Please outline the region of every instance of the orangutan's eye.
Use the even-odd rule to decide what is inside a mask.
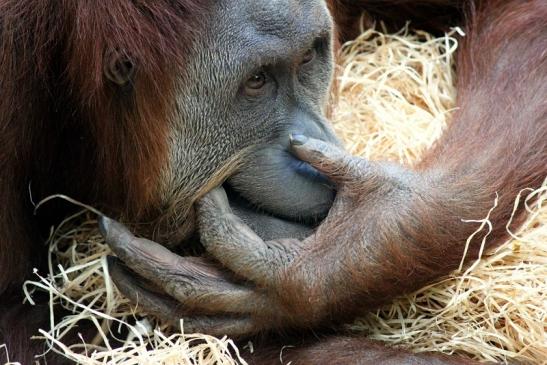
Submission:
[[[312,62],[315,58],[317,53],[315,46],[314,48],[310,48],[303,56],[301,62],[302,65]]]
[[[246,96],[254,97],[258,97],[266,93],[271,88],[265,87],[271,84],[271,79],[269,75],[263,67],[261,69],[255,72],[244,82],[243,87],[243,91]]]
[[[253,90],[257,90],[261,89],[265,85],[267,81],[267,77],[264,71],[259,71],[250,77],[245,83],[245,88],[248,89]]]

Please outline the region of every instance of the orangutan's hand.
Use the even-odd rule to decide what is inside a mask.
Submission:
[[[143,310],[175,322],[183,318],[186,331],[196,331],[217,335],[243,336],[266,330],[289,328],[314,327],[339,315],[339,304],[366,290],[361,282],[352,283],[346,272],[354,264],[360,265],[355,269],[364,271],[365,261],[355,257],[365,238],[360,225],[348,218],[378,200],[373,198],[379,190],[393,189],[391,181],[379,166],[349,155],[337,147],[302,136],[292,136],[291,143],[293,153],[319,170],[337,184],[338,193],[328,217],[314,234],[302,241],[288,238],[265,242],[231,211],[224,189],[219,187],[207,194],[198,204],[199,226],[201,241],[213,259],[198,257],[180,257],[159,244],[133,236],[123,225],[104,217],[99,222],[107,242],[119,258],[110,259],[111,274],[119,289]],[[345,237],[334,238],[330,233],[344,227]],[[145,279],[138,279],[127,267]],[[359,215],[352,219],[361,219]]]

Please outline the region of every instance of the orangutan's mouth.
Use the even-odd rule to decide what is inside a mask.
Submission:
[[[269,180],[258,182],[262,185],[260,194],[253,193],[249,195],[249,182],[253,184],[253,176],[246,170],[247,177],[246,184],[232,184],[232,180],[228,179],[223,186],[227,194],[230,205],[234,213],[238,216],[260,236],[265,240],[280,238],[295,238],[302,239],[308,236],[316,225],[325,217],[332,203],[332,199],[326,199],[325,192],[332,191],[332,184],[324,175],[307,163],[299,160],[288,153],[279,154],[284,169],[278,169],[279,174]],[[252,171],[262,178],[269,175],[261,171]],[[303,205],[308,208],[302,209]],[[318,190],[318,186],[323,188]]]
[[[233,212],[241,219],[258,235],[265,241],[282,238],[290,238],[303,239],[309,236],[313,231],[318,222],[317,221],[311,222],[305,219],[292,219],[276,215],[273,213],[252,203],[246,199],[228,184],[224,184],[223,186],[227,194],[229,202]]]

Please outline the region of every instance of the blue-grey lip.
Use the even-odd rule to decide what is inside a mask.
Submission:
[[[291,156],[289,164],[289,167],[298,174],[303,176],[315,182],[324,184],[329,185],[333,185],[328,178],[306,162],[297,159]]]

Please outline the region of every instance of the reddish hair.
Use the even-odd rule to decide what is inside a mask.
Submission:
[[[65,193],[83,201],[99,206],[115,215],[124,214],[131,219],[143,218],[154,205],[154,192],[160,172],[167,160],[168,114],[173,106],[177,68],[184,67],[185,57],[199,27],[198,21],[204,18],[211,0],[27,0],[0,0],[0,172],[0,203],[2,210],[0,217],[0,312],[0,343],[7,342],[11,352],[16,352],[16,356],[31,355],[27,335],[37,328],[27,329],[16,319],[22,316],[21,310],[5,310],[20,304],[20,285],[33,267],[44,262],[45,248],[39,244],[37,224],[28,191],[30,182],[35,201],[53,193]],[[120,87],[105,79],[103,71],[108,52],[116,52],[129,58],[137,66],[132,86]],[[24,363],[32,363],[32,358],[18,360]]]
[[[27,189],[31,180],[33,192],[39,197],[53,193],[67,193],[94,204],[104,204],[117,213],[130,213],[138,217],[151,205],[159,174],[166,161],[166,141],[168,113],[174,98],[175,69],[184,66],[184,59],[208,0],[148,1],[106,0],[98,2],[89,0],[75,1],[40,0],[32,1],[0,0],[0,82],[2,93],[0,100],[0,167],[4,175],[0,183],[0,201],[6,209],[1,221],[3,236],[0,242],[0,292],[6,287],[8,278],[28,272],[25,255],[17,252],[29,247],[25,240],[29,234],[21,223],[29,211]],[[130,58],[137,65],[133,87],[123,89],[104,78],[103,70],[107,52],[118,52]]]

